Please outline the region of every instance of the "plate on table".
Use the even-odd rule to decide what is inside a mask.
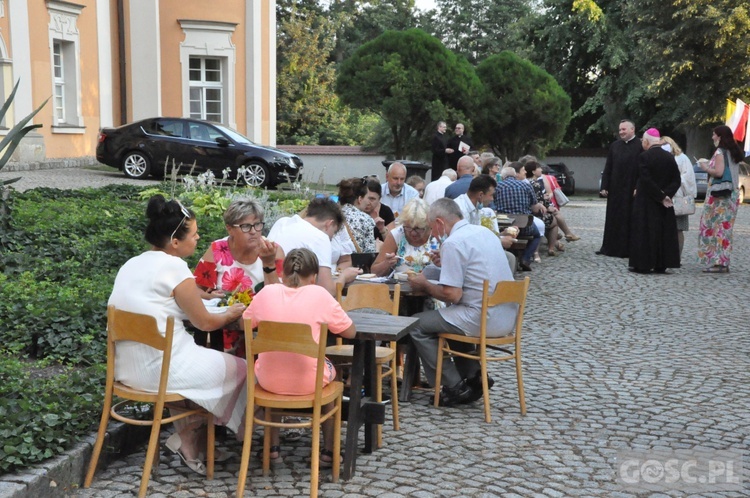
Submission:
[[[367,281],[377,278],[377,275],[373,273],[362,273],[364,274],[357,275],[356,279],[358,280],[362,280]]]

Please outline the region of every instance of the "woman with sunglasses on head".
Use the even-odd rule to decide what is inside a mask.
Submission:
[[[397,272],[413,271],[419,272],[430,263],[430,250],[429,243],[431,233],[428,220],[428,213],[429,207],[423,199],[413,199],[405,205],[396,221],[397,227],[389,232],[377,257],[371,268],[372,272],[382,276],[387,275],[393,270]]]
[[[203,303],[192,273],[183,259],[193,254],[200,239],[194,214],[175,200],[167,201],[159,194],[149,200],[146,212],[149,220],[144,237],[152,246],[150,250],[128,260],[118,272],[108,304],[125,311],[154,316],[161,331],[165,330],[168,317],[175,316],[171,363],[167,390],[177,393],[190,400],[186,405],[196,404],[212,412],[218,425],[225,425],[240,437],[242,433],[239,428],[244,416],[246,405],[246,363],[243,359],[196,345],[192,337],[185,329],[183,320],[188,320],[198,329],[207,331],[222,328],[240,318],[245,308],[244,304],[234,304],[221,314],[209,313]],[[161,369],[161,353],[145,344],[126,341],[118,344],[116,351],[115,380],[134,388],[156,392],[159,386]],[[179,455],[188,467],[204,476],[206,471],[201,454],[206,455],[205,417],[192,416],[174,422],[176,432],[165,442],[168,448]],[[229,455],[217,452],[216,461],[224,461]]]
[[[264,210],[258,202],[252,199],[242,198],[232,201],[223,216],[228,236],[213,242],[201,259],[195,270],[196,284],[216,297],[235,292],[246,292],[251,295],[258,291],[261,283],[265,285],[279,282],[278,272],[284,257],[284,252],[277,244],[264,238],[262,234],[264,227]],[[245,357],[244,345],[240,340],[243,334],[238,330],[223,330],[223,350]]]

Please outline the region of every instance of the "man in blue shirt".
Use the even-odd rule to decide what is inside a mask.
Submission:
[[[404,206],[409,200],[420,197],[418,191],[405,183],[407,169],[401,162],[394,162],[389,167],[386,174],[386,182],[382,184],[382,192],[381,203],[391,208],[396,218],[398,218],[398,214],[402,211]]]
[[[504,167],[501,173],[502,180],[495,190],[493,207],[497,213],[514,214],[533,214],[533,212],[543,212],[545,208],[538,202],[533,188],[528,181],[518,179],[519,172],[513,167]],[[534,237],[527,244],[519,266],[524,271],[531,271],[530,263],[541,241],[541,234],[532,222],[530,225],[520,230],[520,235],[526,235]],[[522,169],[520,163],[513,163],[518,165],[519,170]]]
[[[464,156],[459,159],[457,166],[457,171],[458,179],[446,188],[444,196],[450,199],[455,199],[461,195],[467,193],[470,183],[474,177],[475,165],[471,156]]]

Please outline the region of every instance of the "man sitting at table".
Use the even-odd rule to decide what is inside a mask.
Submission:
[[[491,292],[500,281],[513,281],[513,276],[498,237],[485,227],[468,224],[454,200],[440,198],[431,205],[429,215],[432,235],[443,240],[439,253],[434,255],[434,263],[442,268],[438,282],[428,281],[423,274],[409,275],[409,282],[413,290],[421,291],[449,305],[445,308],[423,312],[415,315],[419,320],[411,335],[420,357],[428,382],[435,387],[442,383],[441,406],[472,402],[483,397],[480,366],[477,361],[457,357],[444,363],[442,379],[436,381],[435,373],[438,350],[438,334],[443,332],[476,336],[480,333],[481,305],[484,279],[489,279]],[[512,333],[518,308],[511,304],[490,308],[488,320],[488,336],[499,337]],[[467,351],[473,346],[469,345],[458,345],[458,349],[465,346]],[[494,382],[489,378],[490,388]]]

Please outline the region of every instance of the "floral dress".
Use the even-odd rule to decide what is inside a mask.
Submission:
[[[698,242],[698,257],[701,264],[709,267],[714,265],[729,266],[733,239],[733,228],[738,209],[738,188],[733,188],[731,195],[726,197],[716,197],[711,194],[711,187],[715,181],[713,177],[704,205],[703,212],[700,220]],[[721,154],[724,149],[718,149],[710,163],[712,167],[717,154]],[[724,167],[730,167],[729,163]]]
[[[342,211],[354,239],[359,247],[359,252],[366,253],[372,253],[376,252],[374,232],[375,228],[375,223],[372,217],[350,204],[347,204],[342,207]]]
[[[404,233],[403,226],[399,226],[391,232],[397,245],[396,255],[400,257],[399,262],[394,270],[397,272],[405,272],[411,270],[417,272],[421,272],[430,262],[430,246],[429,241],[421,246],[412,246],[408,241]]]
[[[538,202],[543,204],[546,208],[550,208],[550,201],[545,198],[544,193],[544,189],[543,184],[541,179],[537,180],[529,180],[533,188]],[[548,212],[540,217],[543,221],[547,229],[552,225],[554,219],[554,215]]]
[[[230,250],[227,237],[213,242],[211,245],[214,261],[212,262],[201,259],[194,272],[195,279],[197,284],[207,289],[222,289],[226,294],[241,293],[240,299],[245,305],[249,304],[253,297],[263,286],[264,281],[263,274],[263,265],[260,257],[250,264],[242,264],[234,259]],[[244,345],[239,341],[242,334],[238,331],[225,329],[223,333],[224,341],[224,349],[241,357],[245,356]],[[277,261],[277,273],[279,270],[279,261]]]

